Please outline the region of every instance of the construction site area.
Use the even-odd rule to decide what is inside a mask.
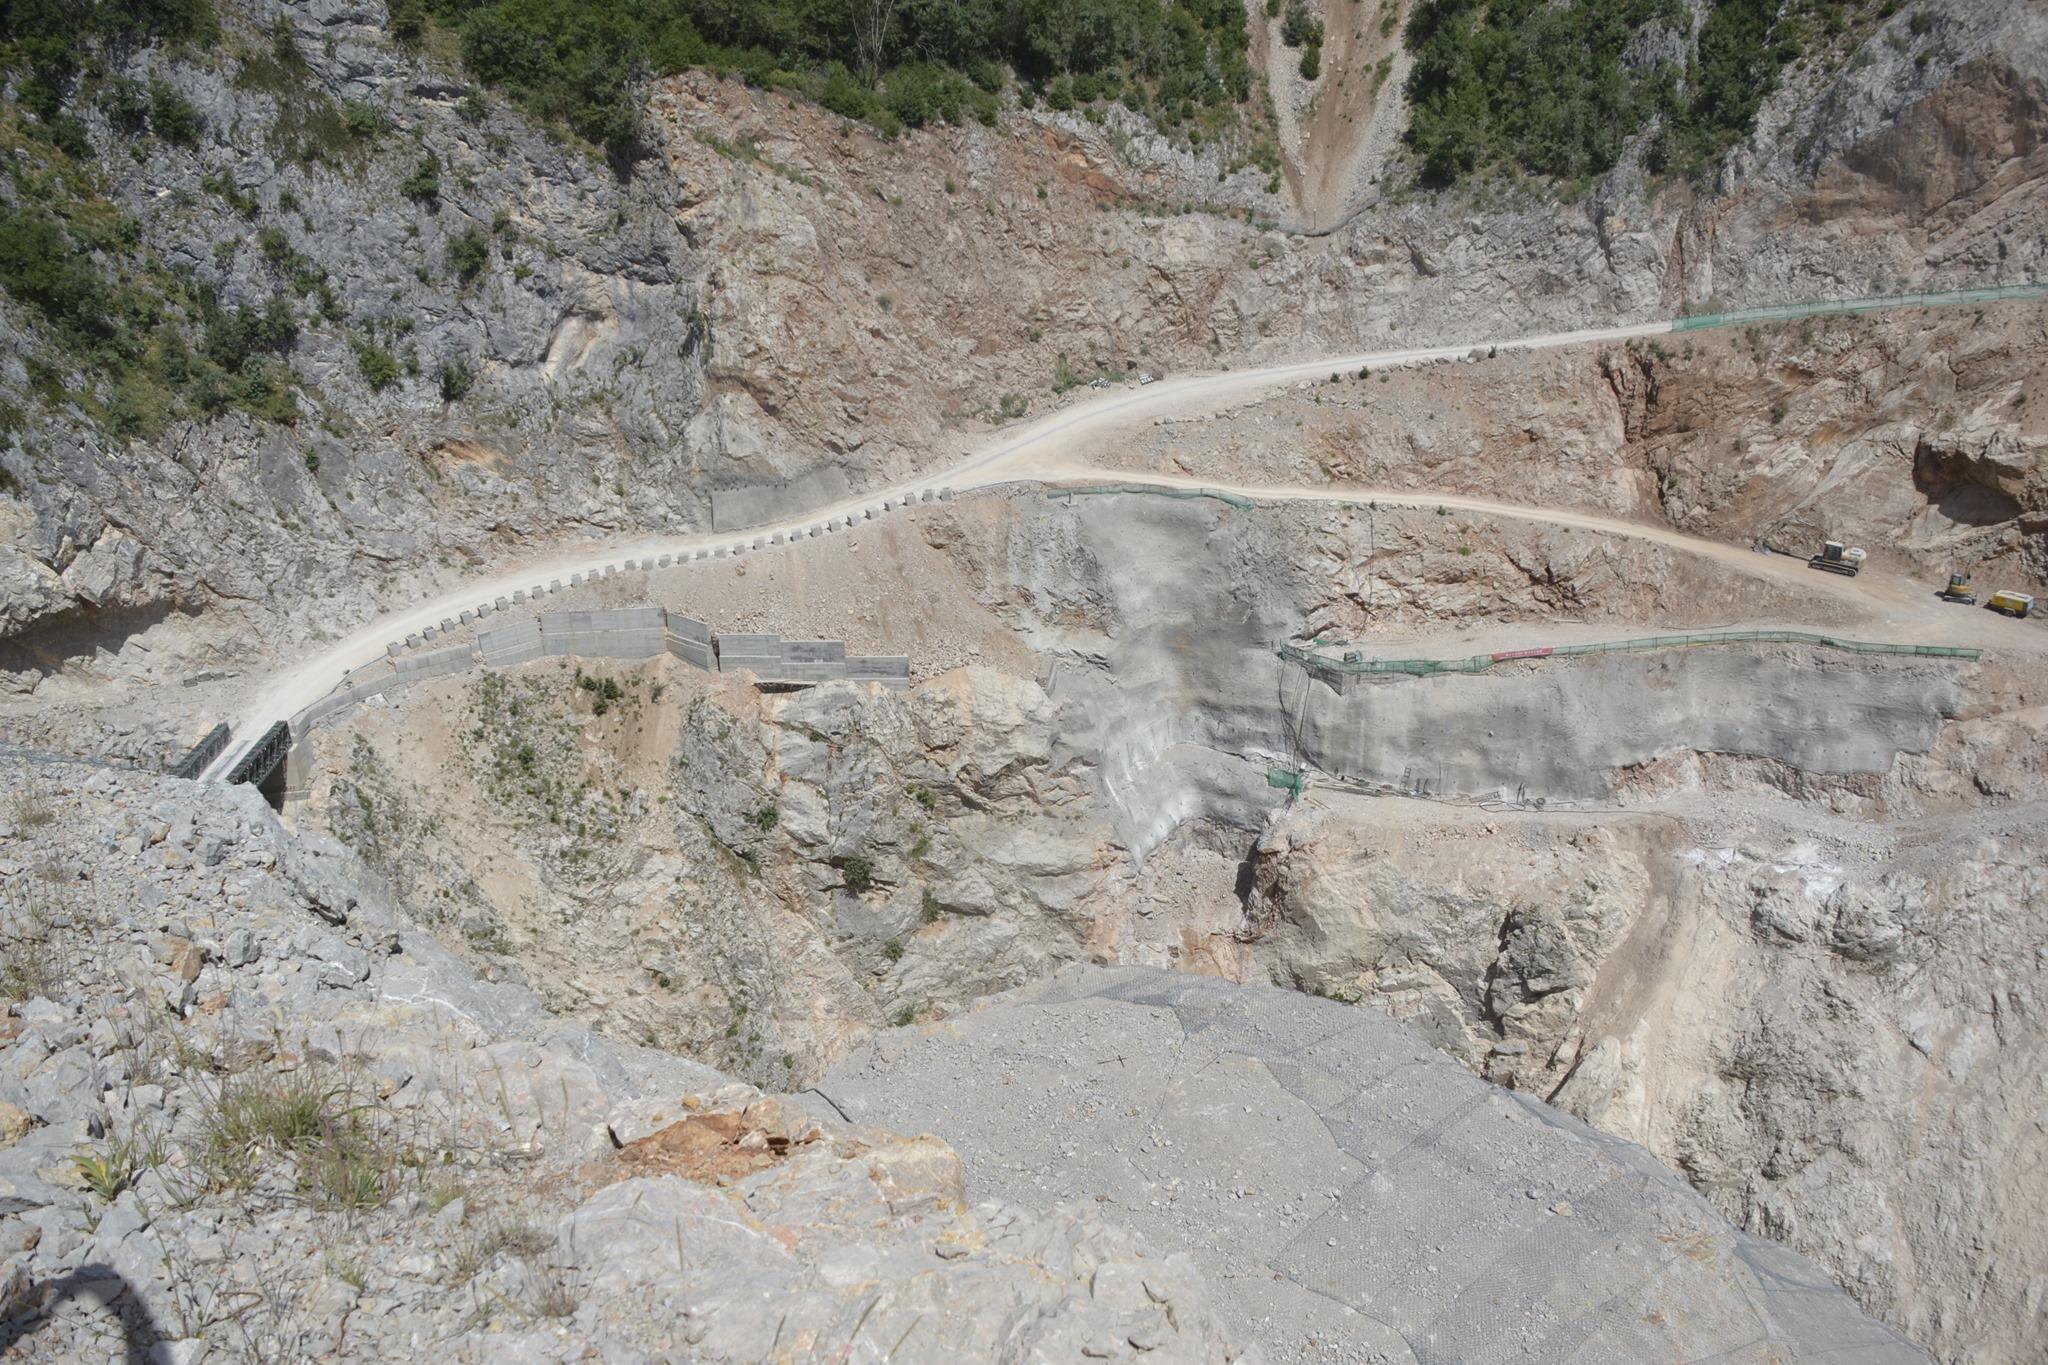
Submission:
[[[0,485],[0,1351],[7,1360],[1062,1361],[1429,1365],[1516,1361],[2032,1365],[2048,1351],[2048,351],[2048,90],[2014,53],[2048,51],[2039,14],[1977,0],[1756,18],[1775,87],[1705,70],[1737,6],[1605,19],[1590,6],[1145,4],[1116,10],[1231,55],[1227,72],[1154,78],[1144,52],[1085,74],[891,49],[892,6],[865,6],[859,59],[782,69],[761,34],[712,42],[682,18],[596,97],[464,71],[549,65],[520,5],[324,10],[233,0],[212,67],[196,40],[66,114],[23,115],[21,147],[103,144],[104,199],[31,233],[26,206],[64,176],[20,170],[6,232],[109,284],[90,354],[47,364],[50,295],[1,270]],[[1508,26],[1572,22],[1614,52],[1542,31],[1634,91],[1604,164],[1525,175],[1466,135],[1471,71]],[[1756,95],[1726,128],[1675,70]],[[565,34],[656,22],[631,7],[563,19]]]

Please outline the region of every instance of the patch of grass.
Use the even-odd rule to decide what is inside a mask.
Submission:
[[[60,998],[73,973],[67,936],[59,930],[46,902],[36,897],[25,897],[0,920],[0,999],[17,1003],[39,998]]]
[[[131,1143],[115,1143],[101,1151],[77,1153],[70,1158],[73,1170],[82,1186],[102,1202],[111,1202],[130,1186],[138,1169],[137,1153]]]

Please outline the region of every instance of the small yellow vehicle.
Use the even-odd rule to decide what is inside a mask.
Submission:
[[[1977,600],[1976,593],[1972,590],[1970,574],[1963,572],[1951,572],[1947,587],[1937,593],[1937,597],[1949,602],[1974,606]]]
[[[2030,616],[2035,599],[2030,595],[2009,590],[2000,590],[1991,594],[1986,603],[1988,609],[2019,619]]]

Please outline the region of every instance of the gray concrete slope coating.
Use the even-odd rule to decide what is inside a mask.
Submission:
[[[1038,504],[1030,544],[1058,548],[1012,566],[1034,595],[1055,604],[1084,603],[1101,629],[1047,640],[1057,658],[1046,687],[1058,705],[1061,748],[1090,761],[1129,851],[1142,859],[1186,819],[1202,817],[1251,830],[1283,796],[1265,786],[1267,766],[1300,767],[1405,791],[1444,796],[1590,802],[1610,799],[1624,770],[1675,752],[1703,751],[1755,756],[1828,777],[1889,772],[1900,754],[1925,752],[1963,704],[1964,665],[1952,660],[1841,653],[1819,646],[1739,643],[1657,653],[1597,655],[1499,666],[1484,673],[1327,679],[1279,656],[1280,647],[1309,633],[1305,610],[1325,591],[1299,568],[1306,543],[1218,504],[1102,497],[1067,508]],[[1221,566],[1215,573],[1186,573],[1190,561]],[[1086,579],[1071,578],[1076,563],[1093,566]]]
[[[479,667],[510,667],[548,657],[568,656],[642,661],[665,653],[709,672],[752,674],[757,682],[774,685],[807,685],[842,679],[908,687],[910,675],[907,656],[848,656],[841,640],[792,641],[773,635],[715,635],[706,623],[655,607],[544,613],[519,617],[478,632],[475,642],[425,652],[397,651],[390,655],[388,672],[366,670],[291,718],[294,732],[370,698],[417,683]]]
[[[1232,1334],[1276,1362],[1300,1359],[1474,1365],[1490,1362],[1825,1361],[1833,1365],[1926,1362],[1918,1347],[1866,1315],[1808,1259],[1733,1229],[1704,1199],[1641,1147],[1602,1135],[1533,1099],[1489,1085],[1434,1052],[1407,1028],[1376,1012],[1284,991],[1146,969],[1069,968],[1053,979],[926,1030],[888,1032],[826,1076],[818,1091],[856,1122],[940,1134],[964,1155],[970,1189],[1029,1206],[1092,1201],[1162,1246],[1188,1249],[1200,1263]]]

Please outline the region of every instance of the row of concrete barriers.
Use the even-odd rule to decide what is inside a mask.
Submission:
[[[566,582],[558,577],[475,606],[387,645],[387,655],[393,658],[489,616],[540,601],[550,595],[616,576],[622,572],[643,572],[729,558],[847,530],[896,510],[921,502],[950,501],[955,494],[951,486],[881,499],[874,505],[800,528],[737,539],[726,544],[638,559],[631,558],[584,573],[572,573]]]
[[[705,671],[752,674],[757,682],[768,685],[808,685],[842,679],[907,688],[911,679],[908,656],[848,656],[843,640],[784,640],[778,635],[714,634],[706,623],[656,607],[537,613],[478,632],[475,642],[422,653],[402,653],[391,658],[392,673],[354,678],[293,718],[293,732],[368,698],[409,685],[477,667],[509,667],[551,656],[643,660],[666,653]]]

